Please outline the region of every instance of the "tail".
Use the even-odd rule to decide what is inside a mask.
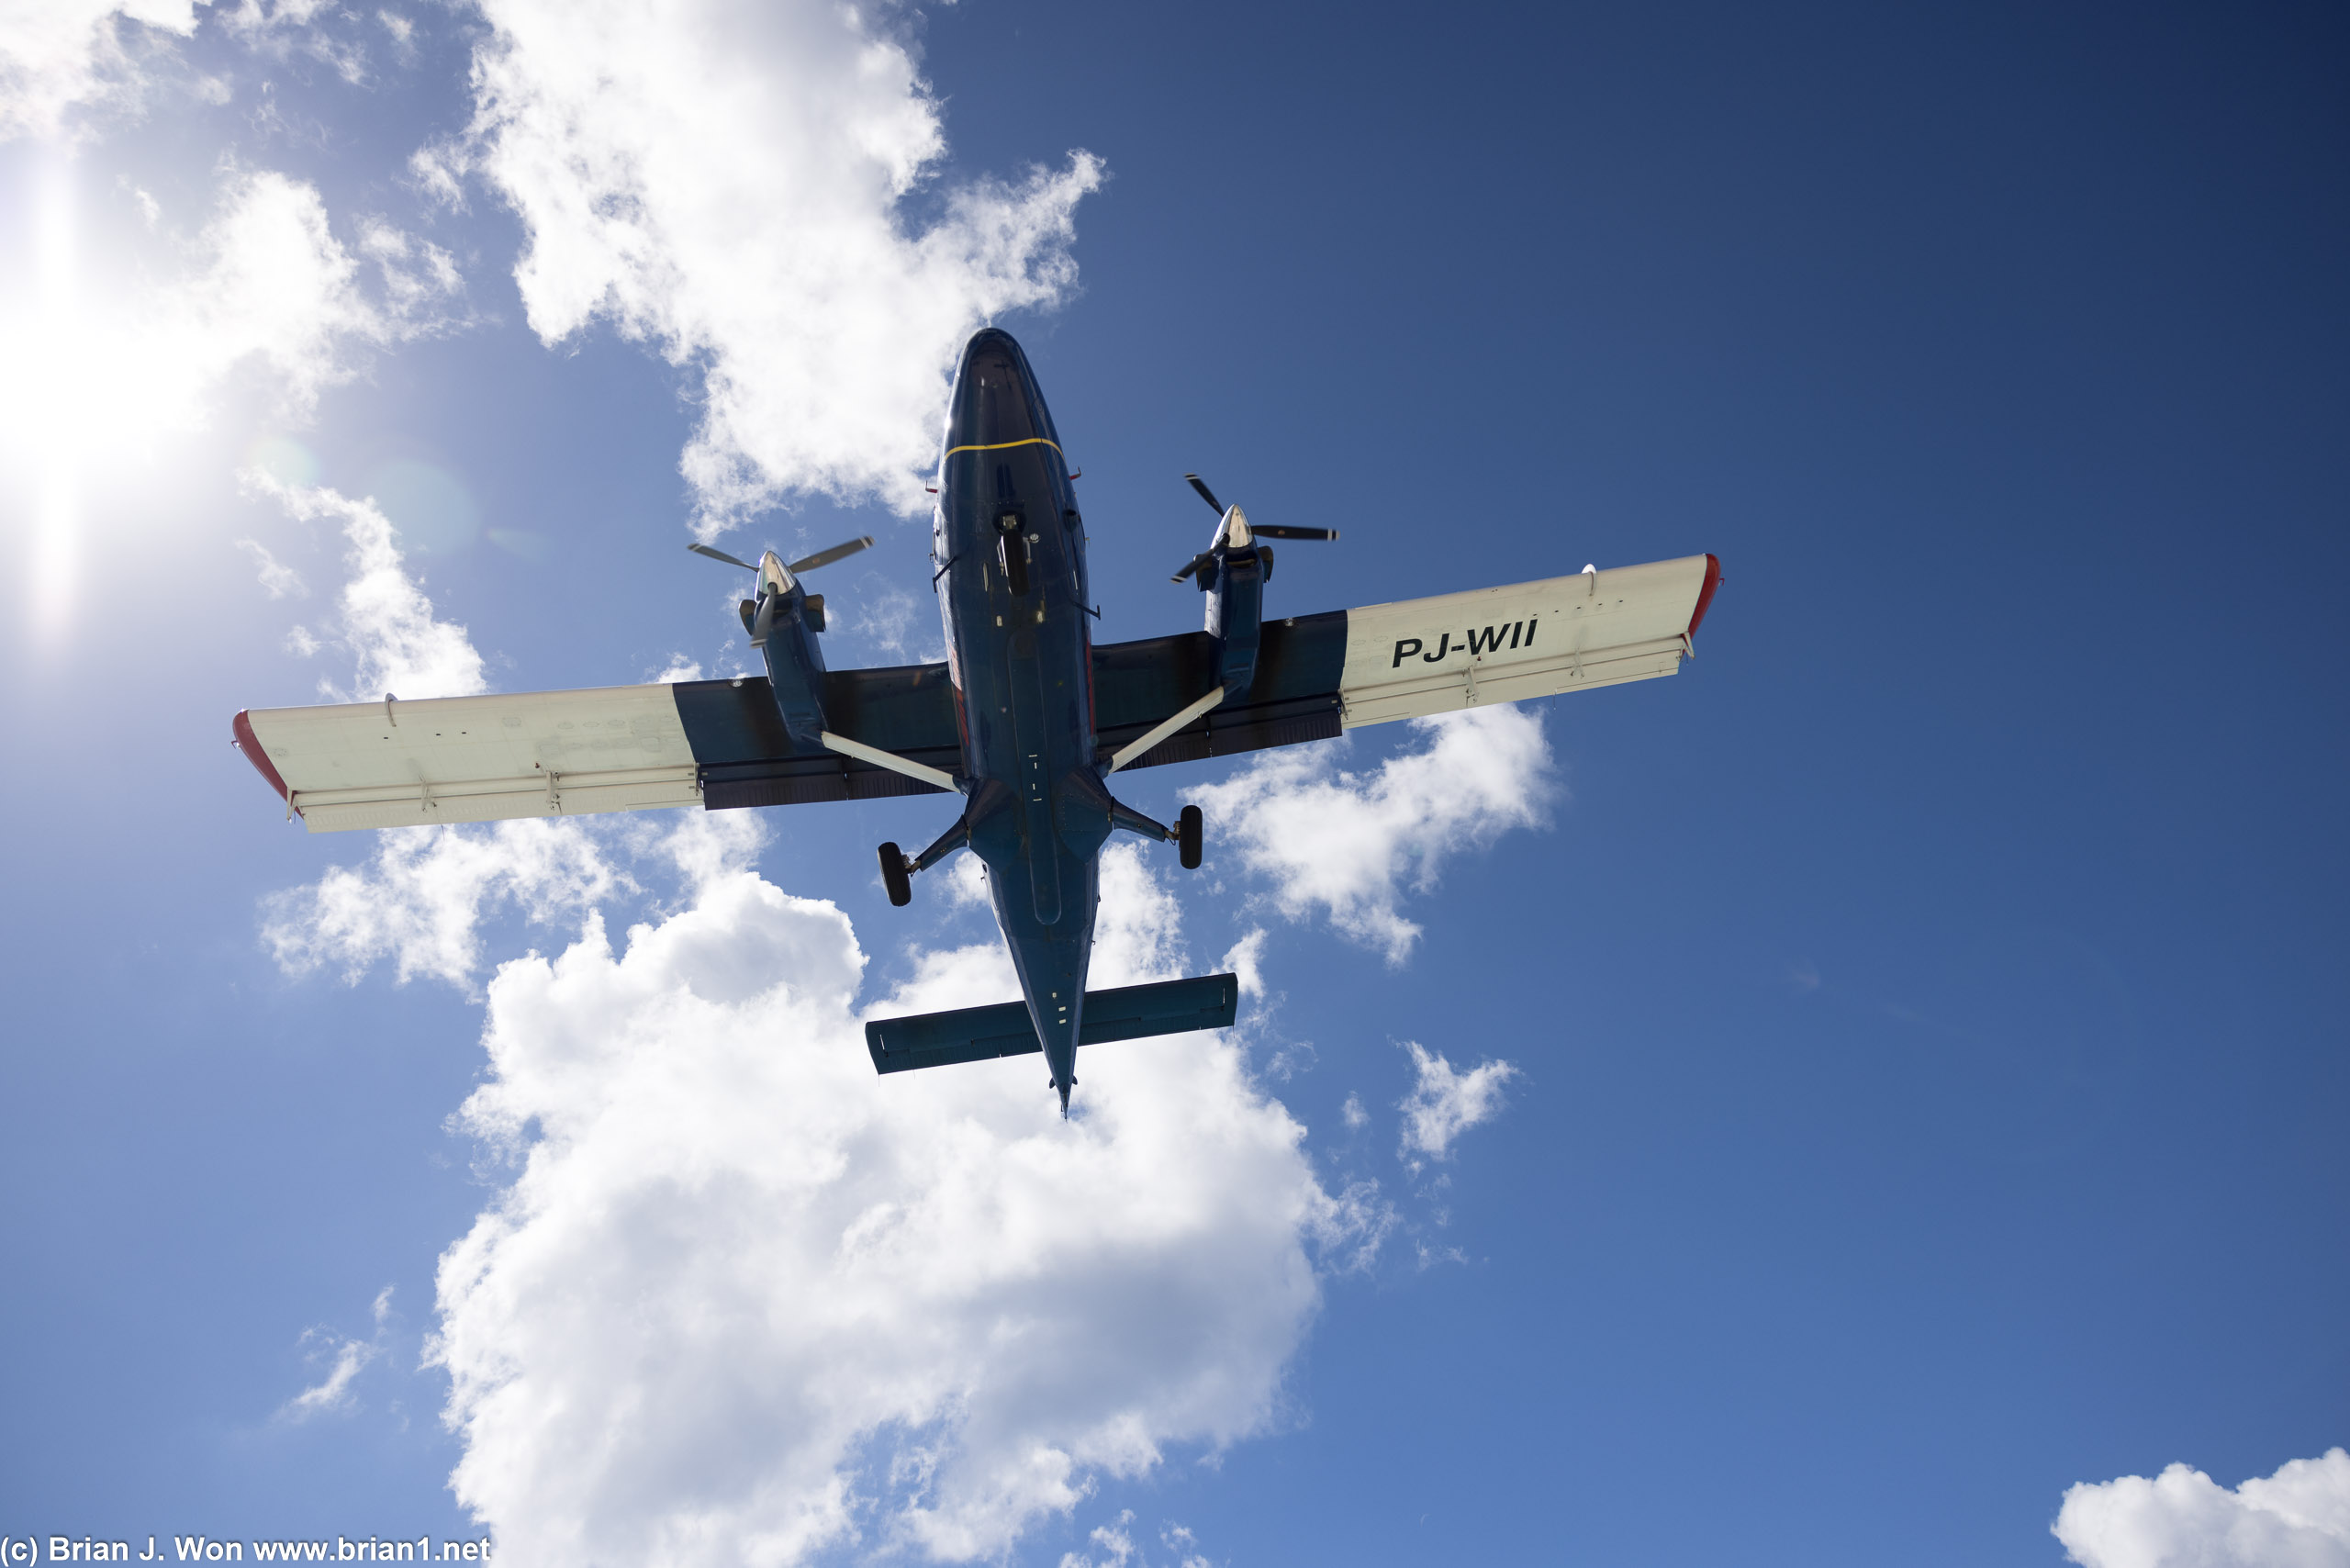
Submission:
[[[878,1072],[886,1073],[1036,1052],[1042,1050],[1024,1002],[1014,1002],[867,1022],[865,1034]],[[1078,1042],[1080,1046],[1230,1026],[1237,1015],[1237,980],[1235,974],[1225,973],[1171,981],[1086,991]],[[1066,1107],[1074,1079],[1053,1083]]]

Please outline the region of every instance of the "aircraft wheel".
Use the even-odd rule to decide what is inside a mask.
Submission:
[[[882,877],[890,902],[893,906],[903,907],[911,902],[911,886],[904,857],[897,843],[890,842],[879,846],[878,855]]]
[[[1203,817],[1198,805],[1186,805],[1179,816],[1178,839],[1181,863],[1185,869],[1196,869],[1202,865],[1203,856]]]

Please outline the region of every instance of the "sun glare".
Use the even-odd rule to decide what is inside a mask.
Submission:
[[[6,489],[19,498],[9,509],[29,599],[26,618],[39,643],[51,646],[70,629],[84,585],[90,513],[129,472],[151,464],[162,438],[197,420],[203,376],[190,360],[202,353],[165,295],[142,283],[91,238],[79,170],[69,150],[57,149],[31,171],[0,260],[8,280],[0,300],[0,339],[8,344],[5,375],[0,373],[0,456]]]
[[[10,433],[10,468],[31,498],[28,546],[29,621],[40,641],[51,641],[66,625],[76,586],[77,478],[85,431],[81,409],[82,378],[73,361],[80,313],[75,269],[75,236],[72,164],[62,157],[47,162],[32,183],[27,236],[30,243],[30,288],[16,291],[7,337],[17,345],[0,393],[7,401],[0,412]]]

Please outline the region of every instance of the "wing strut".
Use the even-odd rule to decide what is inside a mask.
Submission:
[[[960,784],[954,775],[840,735],[826,730],[820,733],[820,739],[827,749],[901,774],[950,792],[960,792]]]
[[[1226,696],[1226,688],[1220,685],[1207,694],[1157,725],[1113,754],[1107,772],[1114,772],[1128,766],[1169,737],[1221,703]]]

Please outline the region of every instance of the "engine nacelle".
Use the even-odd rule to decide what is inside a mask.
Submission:
[[[1260,643],[1263,590],[1273,566],[1271,548],[1256,543],[1242,511],[1237,506],[1228,511],[1213,550],[1198,558],[1197,579],[1206,597],[1204,628],[1217,642],[1217,678],[1231,701],[1245,698],[1252,683]]]
[[[824,751],[821,737],[827,725],[822,705],[825,669],[817,635],[824,624],[822,597],[811,596],[774,553],[764,554],[759,568],[760,599],[751,606],[747,621],[753,645],[761,652],[768,672],[773,695],[794,749],[812,753]]]

